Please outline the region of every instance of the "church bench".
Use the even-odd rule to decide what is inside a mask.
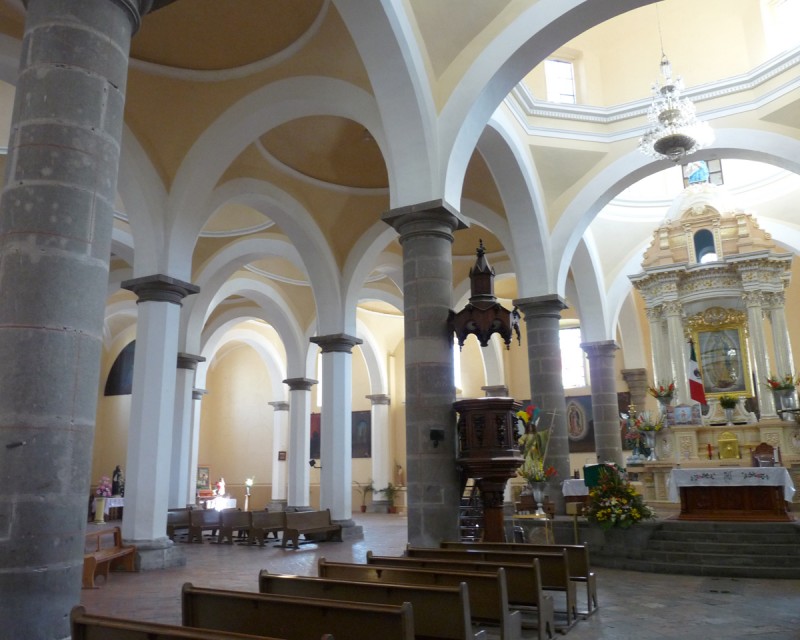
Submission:
[[[119,527],[86,533],[85,540],[84,557],[82,579],[82,588],[97,588],[95,584],[95,578],[100,575],[104,576],[106,582],[111,568],[120,568],[127,571],[135,571],[136,546],[132,545],[123,545],[121,531]]]
[[[568,577],[565,553],[541,554],[536,558],[529,558],[517,561],[491,562],[469,557],[436,557],[436,552],[444,552],[440,549],[426,549],[435,557],[383,556],[376,556],[368,550],[366,561],[369,565],[396,567],[415,567],[441,571],[486,571],[494,573],[501,566],[505,571],[508,591],[508,599],[510,606],[523,610],[536,612],[538,629],[541,637],[546,633],[551,633],[554,627],[563,633],[570,628],[576,620],[575,609],[575,587]],[[543,591],[566,591],[566,625],[555,623],[555,611],[552,597]]]
[[[520,543],[490,542],[440,542],[440,547],[446,549],[509,552],[523,554],[533,552],[548,552],[554,549],[561,549],[566,550],[570,580],[586,586],[587,606],[585,611],[578,611],[579,614],[588,616],[594,613],[598,606],[596,580],[596,576],[591,567],[588,544],[542,544]]]
[[[413,608],[407,603],[397,606],[346,602],[194,587],[191,583],[184,583],[182,590],[182,621],[184,626],[247,633],[267,634],[291,640],[306,640],[328,634],[349,640],[413,640]]]
[[[282,537],[281,546],[286,547],[288,541],[292,542],[295,548],[299,548],[299,536],[303,535],[310,540],[318,540],[323,539],[328,540],[335,539],[342,540],[341,525],[332,523],[330,516],[330,509],[322,511],[310,511],[284,512],[285,522]]]
[[[248,535],[248,542],[253,543],[259,543],[262,547],[271,532],[277,541],[279,531],[280,533],[285,527],[285,517],[283,511],[273,512],[265,510],[251,512],[251,523]]]
[[[390,584],[333,580],[324,578],[270,574],[266,569],[259,573],[259,592],[263,593],[344,601],[397,605],[407,602],[411,604],[414,612],[414,634],[416,638],[459,640],[485,640],[485,632],[472,633],[468,588],[465,582],[456,587],[444,587]]]
[[[424,586],[458,586],[462,583],[467,584],[472,623],[498,625],[501,640],[521,640],[521,615],[519,611],[511,610],[509,606],[505,572],[501,568],[494,574],[488,572],[438,571],[410,568],[381,567],[363,564],[329,562],[321,557],[318,562],[318,573],[320,577],[334,580],[388,584],[406,584]]]
[[[252,521],[251,512],[245,511],[241,511],[238,509],[227,509],[221,512],[219,533],[216,541],[221,544],[226,542],[231,545],[234,541],[234,531],[238,534],[245,531],[249,535]]]
[[[192,542],[197,541],[203,544],[203,532],[210,531],[213,537],[221,526],[221,512],[211,509],[194,509],[189,512],[190,516],[190,524],[187,541]]]
[[[70,617],[71,629],[71,640],[272,640],[265,636],[249,635],[202,629],[193,629],[180,626],[124,619],[88,614],[83,606],[77,606],[72,609]],[[324,638],[321,640],[332,640],[332,638]]]
[[[190,509],[184,508],[177,508],[173,509],[169,509],[167,515],[167,537],[174,542],[175,535],[182,532],[188,534],[190,523]]]

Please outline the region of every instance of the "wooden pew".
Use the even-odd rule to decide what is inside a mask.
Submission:
[[[282,538],[281,546],[285,548],[288,541],[292,541],[295,548],[299,548],[299,536],[303,535],[308,539],[317,540],[321,539],[328,540],[336,539],[342,541],[341,525],[332,523],[329,508],[322,511],[312,511],[284,512],[285,522]]]
[[[509,606],[505,571],[501,568],[493,574],[488,572],[438,571],[410,568],[400,568],[382,567],[359,564],[328,562],[322,557],[318,562],[318,572],[320,577],[336,580],[366,582],[375,582],[383,584],[407,584],[427,586],[457,586],[465,582],[468,589],[471,615],[473,622],[486,623],[499,626],[501,640],[519,640],[521,636],[521,612],[511,610]]]
[[[407,602],[399,606],[345,602],[202,588],[186,583],[182,589],[182,621],[184,626],[229,631],[238,633],[267,634],[291,640],[305,640],[330,633],[336,637],[351,640],[412,640],[414,636],[413,608]]]
[[[211,531],[215,536],[221,525],[221,513],[213,509],[194,509],[189,512],[190,518],[190,524],[187,542],[192,542],[197,541],[203,544],[203,531]]]
[[[110,568],[120,568],[127,571],[135,571],[136,546],[132,545],[124,545],[122,540],[120,527],[86,533],[82,581],[82,588],[97,588],[95,584],[95,577],[102,575],[107,582]]]
[[[273,512],[264,510],[251,512],[251,525],[248,534],[248,542],[253,543],[257,543],[262,547],[271,532],[277,541],[278,533],[284,530],[285,526],[285,515],[283,511]]]
[[[221,519],[219,532],[217,542],[221,544],[226,542],[233,545],[235,534],[245,531],[249,537],[249,533],[251,526],[251,512],[245,511],[244,512],[237,509],[227,509],[221,512]]]
[[[414,613],[414,633],[416,637],[456,640],[485,640],[485,632],[472,633],[468,586],[464,582],[456,587],[443,587],[373,583],[335,580],[316,577],[305,577],[271,574],[263,569],[259,575],[259,593],[380,604],[400,605],[406,601],[412,605]]]
[[[566,595],[566,625],[555,625],[558,630],[563,632],[569,629],[577,621],[575,602],[575,585],[569,579],[565,552],[546,554],[538,554],[536,558],[528,558],[516,561],[487,561],[466,556],[458,557],[455,551],[451,557],[441,557],[377,556],[368,551],[366,560],[367,564],[394,567],[416,567],[436,570],[481,571],[495,572],[501,566],[506,572],[509,604],[513,607],[523,609],[536,609],[546,626],[552,618],[553,608],[552,598],[545,597],[542,591],[563,591]],[[443,549],[428,549],[427,551],[446,553]]]
[[[440,547],[444,549],[467,549],[512,552],[516,553],[547,552],[554,548],[566,550],[567,555],[570,579],[575,582],[586,586],[587,604],[586,610],[577,613],[588,616],[594,613],[598,606],[596,580],[596,575],[591,569],[589,554],[589,548],[587,544],[578,545],[554,543],[550,544],[510,543],[498,542],[441,542]]]
[[[190,518],[189,514],[192,509],[184,508],[176,508],[172,509],[169,509],[167,515],[167,537],[174,542],[175,534],[184,533],[188,534],[190,523]]]
[[[81,606],[77,606],[72,609],[70,616],[72,640],[272,640],[268,637],[201,629],[187,629],[186,627],[100,616],[86,613],[85,608]],[[330,635],[321,640],[333,640]]]

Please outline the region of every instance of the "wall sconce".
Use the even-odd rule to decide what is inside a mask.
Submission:
[[[431,428],[429,434],[430,439],[433,443],[434,448],[437,448],[440,442],[444,440],[445,436],[444,429],[440,428]]]

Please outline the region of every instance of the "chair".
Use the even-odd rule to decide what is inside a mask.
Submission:
[[[755,449],[751,451],[751,459],[753,467],[775,467],[775,449],[767,443],[761,442]]]

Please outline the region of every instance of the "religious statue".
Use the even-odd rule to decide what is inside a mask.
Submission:
[[[112,487],[111,496],[124,496],[124,475],[119,465],[117,465],[114,470],[112,476]]]
[[[225,494],[226,489],[225,486],[225,482],[224,477],[221,477],[219,481],[217,482],[216,487],[216,495],[222,498]]]

